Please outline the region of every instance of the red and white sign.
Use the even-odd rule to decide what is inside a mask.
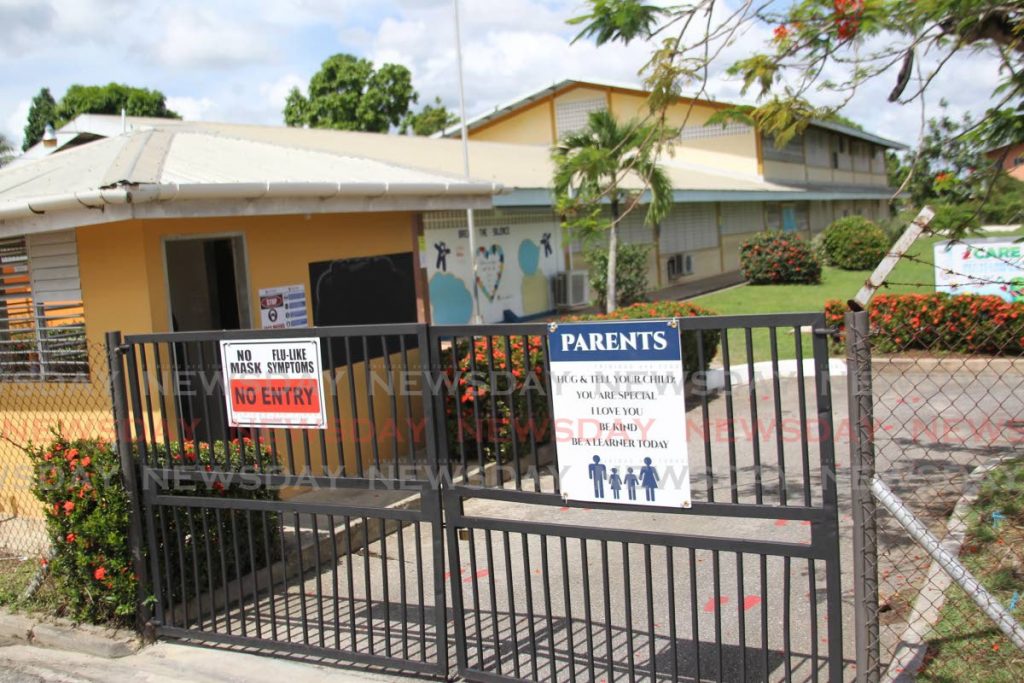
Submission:
[[[326,411],[324,397],[320,338],[220,341],[228,419],[231,426],[246,427],[275,427],[317,429],[326,429]]]

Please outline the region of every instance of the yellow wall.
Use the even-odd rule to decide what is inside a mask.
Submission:
[[[693,259],[693,274],[672,280],[668,278],[667,262],[669,257],[667,255],[661,257],[659,266],[661,271],[661,282],[663,287],[670,287],[692,282],[722,273],[722,251],[718,248],[691,251]]]
[[[469,132],[469,136],[475,140],[523,144],[539,144],[548,145],[553,144],[554,138],[551,100],[547,99],[517,112],[512,115]]]

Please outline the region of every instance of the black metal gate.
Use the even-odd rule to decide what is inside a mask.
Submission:
[[[141,335],[114,339],[115,391],[124,461],[137,461],[145,564],[138,567],[154,598],[150,621],[159,634],[177,638],[245,644],[449,676],[449,641],[457,673],[468,680],[843,680],[843,652],[838,520],[827,338],[822,314],[680,318],[688,383],[687,412],[693,507],[674,511],[627,505],[573,503],[560,498],[544,324],[430,327],[410,325],[248,332]],[[187,386],[171,379],[175,349],[185,345],[214,376],[191,377],[201,391],[219,378],[219,339],[311,337],[323,339],[330,422],[328,430],[230,430],[221,405],[205,404],[203,419],[213,435],[209,446],[188,441],[189,425],[175,424],[172,397]]]

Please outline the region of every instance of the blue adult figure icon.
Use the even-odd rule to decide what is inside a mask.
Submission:
[[[594,494],[596,498],[604,498],[604,482],[607,477],[607,465],[601,464],[599,456],[595,455],[593,458],[593,464],[589,465],[589,478],[593,480],[594,484]]]
[[[620,499],[620,491],[622,487],[622,479],[618,472],[618,468],[612,468],[609,478],[609,483],[612,493],[614,499]]]
[[[649,456],[644,459],[644,465],[640,470],[640,485],[645,488],[646,501],[655,502],[655,492],[658,487],[659,477],[656,470],[652,465],[652,460]]]
[[[627,487],[628,500],[636,500],[636,489],[638,482],[638,478],[633,472],[633,467],[628,467],[626,477],[625,475],[624,481]]]

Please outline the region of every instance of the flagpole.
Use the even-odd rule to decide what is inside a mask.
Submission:
[[[469,179],[470,173],[467,124],[466,120],[460,26],[459,15],[459,0],[453,0],[453,9],[455,33],[455,44],[457,61],[461,134],[464,176]],[[471,267],[473,309],[470,323],[477,324],[482,322],[480,311],[478,286],[477,265],[476,233],[473,208],[468,208],[467,213],[467,221],[469,244],[469,252]]]

